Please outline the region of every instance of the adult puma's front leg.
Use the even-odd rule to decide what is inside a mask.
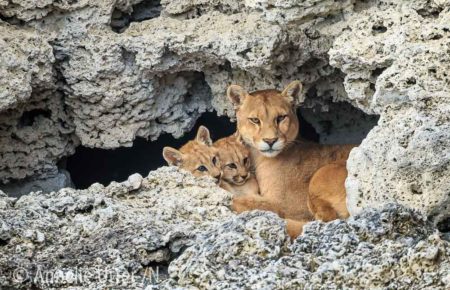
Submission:
[[[235,212],[239,213],[252,210],[264,210],[274,212],[282,218],[285,216],[284,212],[280,209],[280,205],[277,204],[259,195],[248,194],[248,195],[235,196],[232,201],[232,208]],[[294,239],[302,233],[303,227],[310,220],[295,220],[287,218],[285,219],[286,223],[286,231],[290,238]]]
[[[260,195],[252,194],[244,194],[246,195],[235,196],[233,197],[231,206],[232,210],[238,213],[241,213],[245,211],[256,210],[264,210],[273,212],[283,218],[285,214],[280,208],[280,205],[272,201],[267,199]]]

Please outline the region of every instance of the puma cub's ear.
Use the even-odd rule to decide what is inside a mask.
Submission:
[[[210,133],[208,129],[204,126],[200,126],[197,133],[196,137],[196,141],[205,145],[210,146],[211,146],[213,142],[212,141],[210,137]]]
[[[242,104],[242,103],[244,99],[248,94],[247,91],[240,86],[236,85],[230,85],[227,90],[227,96],[236,109],[237,108]]]
[[[283,90],[282,95],[292,104],[294,104],[295,100],[298,99],[301,93],[303,87],[300,81],[296,80],[292,82]]]
[[[177,166],[181,165],[182,161],[182,153],[179,151],[171,147],[164,147],[163,150],[163,157],[169,165]]]

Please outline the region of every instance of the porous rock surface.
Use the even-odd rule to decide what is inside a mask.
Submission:
[[[284,223],[274,214],[255,211],[237,216],[211,231],[202,234],[195,245],[189,248],[176,260],[169,265],[170,278],[164,286],[168,289],[181,286],[190,289],[447,289],[450,285],[450,244],[441,238],[437,231],[417,213],[397,205],[391,204],[380,210],[368,210],[345,221],[336,221],[328,223],[314,222],[307,224],[302,235],[291,244],[284,230]]]
[[[47,0],[43,1],[0,1],[0,36],[5,53],[0,54],[3,72],[0,76],[1,91],[6,96],[0,100],[0,115],[12,123],[20,122],[21,114],[13,115],[4,109],[14,109],[25,105],[43,90],[54,93],[52,99],[40,100],[42,107],[48,107],[51,102],[60,103],[66,116],[52,126],[56,129],[61,121],[68,130],[63,133],[65,138],[48,136],[54,147],[65,148],[48,157],[48,145],[32,147],[30,143],[39,136],[31,135],[20,143],[10,147],[9,140],[14,138],[16,128],[12,126],[2,129],[0,163],[9,169],[0,171],[0,180],[6,182],[31,176],[50,177],[55,174],[57,161],[73,153],[73,148],[80,143],[85,146],[100,148],[112,148],[131,146],[136,137],[155,139],[162,133],[169,133],[177,137],[190,130],[201,113],[214,109],[221,115],[234,113],[224,94],[227,84],[238,83],[251,90],[269,87],[281,88],[293,79],[301,79],[307,88],[315,87],[316,102],[326,106],[324,99],[344,99],[345,94],[339,72],[328,65],[327,53],[335,36],[342,30],[342,12],[352,10],[352,1],[286,1],[270,3],[265,1],[202,1],[182,0],[178,1],[104,0],[62,1]],[[23,164],[16,164],[12,159],[16,154]],[[30,152],[30,157],[19,157],[22,151]],[[48,114],[38,113],[39,118],[48,118]],[[75,141],[67,145],[67,138]],[[291,30],[292,24],[299,26]],[[304,102],[304,96],[298,102]]]
[[[85,190],[64,189],[48,194],[33,193],[17,199],[10,198],[2,193],[0,197],[0,287],[8,286],[21,287],[28,289],[33,285],[42,289],[76,286],[91,288],[106,289],[110,283],[115,283],[117,275],[134,274],[142,276],[146,269],[157,263],[166,264],[179,254],[186,247],[192,245],[196,235],[217,225],[227,218],[233,215],[229,208],[230,194],[216,186],[212,179],[198,179],[185,172],[181,172],[172,167],[164,167],[143,178],[138,175],[133,175],[123,183],[113,183],[106,187],[96,184]],[[46,273],[56,273],[61,270],[62,276],[51,281],[44,279]],[[115,274],[113,279],[99,279],[98,272]],[[83,279],[74,280],[72,275],[82,275]],[[123,287],[133,284],[130,278]],[[143,282],[137,279],[136,283]]]
[[[285,222],[273,213],[256,211],[235,215],[229,210],[230,194],[217,187],[211,179],[200,179],[171,167],[164,167],[143,178],[136,174],[123,183],[113,183],[106,187],[96,184],[85,190],[64,189],[50,194],[35,193],[16,199],[0,194],[0,287],[51,289],[228,289],[285,289],[322,288],[371,289],[375,287],[398,289],[447,289],[450,284],[450,245],[433,226],[418,212],[393,204],[378,210],[368,210],[345,221],[334,221],[329,223],[313,222],[307,225],[302,236],[291,242],[285,230]]]
[[[351,214],[356,214],[363,208],[369,206],[380,206],[389,201],[395,201],[417,209],[438,221],[449,223],[450,213],[450,121],[450,77],[448,73],[450,69],[449,49],[450,45],[450,1],[379,1],[378,5],[370,7],[360,12],[349,20],[349,28],[338,37],[329,53],[331,65],[338,67],[346,74],[344,84],[349,99],[356,106],[367,112],[376,112],[381,114],[380,121],[359,147],[352,151],[348,163],[349,176],[347,180],[347,202]]]
[[[368,205],[379,206],[394,200],[421,211],[436,223],[448,221],[450,215],[448,190],[450,181],[449,110],[449,66],[450,4],[448,0],[342,0],[278,1],[182,0],[144,1],[140,0],[22,1],[2,0],[0,4],[0,73],[0,181],[7,182],[28,177],[53,178],[58,174],[57,162],[72,153],[77,145],[99,148],[112,148],[131,146],[136,137],[155,139],[163,133],[180,136],[191,128],[202,112],[215,109],[219,115],[233,116],[234,112],[225,96],[227,84],[237,83],[250,90],[266,88],[281,88],[294,79],[302,80],[306,89],[296,103],[309,108],[318,108],[315,114],[335,108],[330,102],[345,101],[369,114],[380,114],[380,121],[361,145],[353,151],[348,162],[349,177],[346,183],[350,213],[356,214]],[[343,126],[349,131],[361,130],[365,134],[367,122],[363,117],[356,126]],[[348,110],[336,109],[334,117],[349,115]],[[336,125],[336,137],[345,121],[330,121]],[[319,130],[329,130],[319,121],[314,126]]]

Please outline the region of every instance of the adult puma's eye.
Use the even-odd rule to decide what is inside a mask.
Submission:
[[[260,124],[260,120],[257,118],[249,118],[250,122],[252,122],[254,124]]]
[[[212,159],[213,164],[216,165],[217,163],[217,159],[218,158],[214,157]]]
[[[244,164],[247,164],[248,160],[248,157],[245,157],[243,161],[244,161]]]
[[[209,170],[204,166],[202,165],[198,167],[197,170],[201,172],[204,172]]]
[[[235,163],[231,163],[226,165],[228,166],[228,167],[232,169],[237,169],[237,167]]]
[[[279,123],[283,121],[287,116],[288,115],[281,115],[277,117],[277,123]]]

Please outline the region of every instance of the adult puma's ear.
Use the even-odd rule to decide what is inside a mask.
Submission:
[[[211,139],[209,130],[204,126],[200,126],[197,132],[196,139],[196,141],[203,144],[208,146],[212,146],[212,142],[213,143]]]
[[[282,95],[290,102],[288,103],[294,104],[296,99],[298,99],[301,93],[303,87],[300,81],[298,80],[296,80],[292,82],[283,90]]]
[[[227,90],[227,96],[236,109],[241,105],[246,96],[248,96],[248,95],[247,91],[240,86],[238,85],[230,85]]]
[[[179,151],[171,147],[164,147],[163,150],[163,157],[169,165],[178,166],[182,164],[182,153]]]

